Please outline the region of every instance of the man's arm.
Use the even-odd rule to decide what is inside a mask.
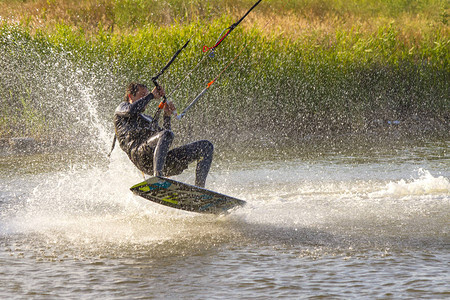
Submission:
[[[164,116],[163,119],[163,128],[167,130],[171,130],[171,117],[169,116]]]
[[[154,99],[154,95],[150,92],[148,95],[132,103],[124,102],[119,105],[116,109],[115,113],[121,116],[128,117],[141,113],[144,111],[147,105],[150,101],[150,100]]]
[[[163,128],[169,130],[171,130],[171,117],[176,110],[175,106],[174,106],[173,102],[169,101],[165,103],[164,109]]]

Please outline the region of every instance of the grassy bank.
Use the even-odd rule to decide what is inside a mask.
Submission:
[[[214,59],[209,59],[183,86],[173,99],[180,109],[184,107],[248,41],[252,43],[193,110],[188,122],[177,124],[181,132],[204,133],[204,127],[209,128],[209,134],[217,138],[244,140],[250,137],[264,139],[274,134],[288,138],[299,138],[311,134],[363,132],[397,121],[406,129],[427,132],[448,132],[449,110],[449,77],[450,45],[448,21],[448,8],[445,1],[391,1],[389,5],[373,1],[273,1],[262,2],[218,49]],[[230,25],[252,5],[253,1],[154,1],[9,1],[0,4],[2,23],[0,30],[0,52],[4,59],[0,73],[0,137],[24,135],[67,139],[67,132],[90,126],[89,122],[110,122],[115,107],[122,96],[125,84],[131,80],[142,81],[151,86],[150,79],[188,38],[192,36],[192,42],[161,80],[168,92],[202,58],[201,46],[213,44],[222,30]],[[233,132],[243,133],[237,137]]]

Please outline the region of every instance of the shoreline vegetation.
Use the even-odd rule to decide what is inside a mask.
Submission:
[[[449,125],[450,56],[449,7],[447,1],[434,0],[420,1],[382,1],[266,0],[259,5],[216,51],[216,57],[210,60],[183,85],[173,98],[179,109],[185,106],[247,42],[253,41],[203,100],[190,113],[194,115],[190,121],[176,125],[194,134],[210,127],[209,134],[223,140],[239,139],[232,132],[242,132],[241,139],[268,139],[272,134],[284,138],[302,139],[306,136],[377,132],[393,126],[412,135],[438,135],[448,139]],[[37,140],[82,139],[91,134],[82,118],[98,123],[110,121],[127,82],[133,80],[151,84],[150,79],[189,37],[193,39],[161,81],[168,93],[183,76],[191,70],[202,57],[201,46],[213,44],[222,30],[236,21],[255,1],[204,1],[83,0],[77,1],[33,0],[7,0],[0,3],[0,54],[4,58],[0,65],[0,138],[29,137]],[[94,104],[86,104],[92,97]]]

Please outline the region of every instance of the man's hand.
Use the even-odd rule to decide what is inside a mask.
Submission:
[[[164,96],[165,94],[164,88],[161,86],[157,86],[159,87],[155,87],[152,91],[152,93],[154,97],[154,99],[158,99]]]
[[[176,112],[176,108],[173,103],[174,102],[169,101],[165,103],[164,110],[164,116],[172,116],[173,113]]]

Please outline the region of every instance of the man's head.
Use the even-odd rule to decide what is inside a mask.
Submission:
[[[127,86],[126,93],[124,101],[132,103],[137,100],[148,95],[149,93],[148,88],[143,84],[132,82]]]

